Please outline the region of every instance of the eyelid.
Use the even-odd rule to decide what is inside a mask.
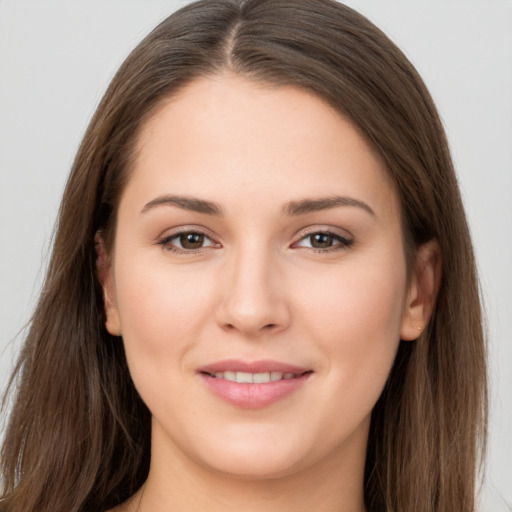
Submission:
[[[318,225],[316,226],[311,226],[303,229],[296,235],[295,240],[291,245],[292,248],[302,248],[311,250],[315,252],[326,252],[346,249],[354,244],[354,236],[346,230],[339,228],[335,228],[331,226]],[[309,237],[310,237],[316,234],[324,234],[329,235],[338,240],[338,244],[328,248],[320,249],[322,248],[307,247],[299,246],[298,244]]]
[[[194,254],[212,248],[219,248],[223,246],[210,231],[202,226],[194,225],[181,226],[164,231],[156,240],[156,244],[162,246],[164,249],[181,254]],[[295,240],[291,245],[292,248],[301,248],[308,249],[312,251],[326,253],[326,252],[346,249],[353,245],[354,241],[353,235],[344,229],[323,225],[316,225],[304,228],[299,231],[294,238]],[[209,245],[195,249],[184,249],[171,244],[171,241],[183,234],[198,234],[203,236],[211,242]],[[298,244],[307,238],[317,234],[325,234],[331,236],[336,239],[338,243],[328,248],[302,247]]]
[[[167,250],[180,254],[194,254],[205,250],[206,249],[222,247],[220,243],[216,241],[215,236],[211,234],[210,230],[200,226],[194,225],[186,225],[164,231],[156,240],[156,244]],[[211,245],[194,249],[183,249],[171,244],[171,241],[183,234],[198,234],[203,236],[212,242]]]

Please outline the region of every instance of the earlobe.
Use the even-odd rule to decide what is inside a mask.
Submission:
[[[121,335],[120,321],[115,293],[113,278],[113,271],[109,256],[106,250],[104,241],[100,231],[95,236],[96,267],[98,278],[103,290],[104,305],[106,318],[105,326],[108,332],[116,337]]]
[[[404,308],[401,331],[401,340],[413,340],[418,338],[428,324],[434,310],[441,281],[442,267],[442,259],[440,246],[436,240],[432,240],[419,247],[416,257],[415,267],[412,275]]]

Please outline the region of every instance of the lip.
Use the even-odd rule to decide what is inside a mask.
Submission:
[[[204,366],[198,369],[198,374],[211,392],[223,400],[237,407],[248,409],[256,409],[268,406],[288,396],[301,388],[313,373],[311,369],[271,360],[265,360],[249,362],[238,360],[224,360]],[[271,372],[292,373],[298,376],[288,379],[262,383],[240,383],[214,377],[214,374],[228,371],[236,372],[261,373]]]
[[[274,372],[301,374],[312,370],[309,368],[304,368],[277,361],[269,360],[252,361],[251,362],[233,359],[226,360],[220,361],[205,366],[198,369],[198,372],[203,373],[209,373],[214,374],[219,372],[232,371],[236,371],[253,373]]]

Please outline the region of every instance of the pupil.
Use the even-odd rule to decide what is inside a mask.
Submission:
[[[318,233],[311,236],[311,243],[312,247],[317,248],[327,248],[332,246],[332,235],[327,234],[323,233]]]
[[[190,249],[196,249],[202,247],[204,240],[204,235],[196,233],[189,233],[187,234],[182,234],[180,237],[180,242],[183,248]]]

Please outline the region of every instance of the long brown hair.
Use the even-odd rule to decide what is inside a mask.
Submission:
[[[372,414],[364,484],[366,505],[371,511],[418,512],[474,512],[477,472],[485,444],[486,410],[485,348],[475,264],[466,220],[443,128],[431,98],[417,72],[402,53],[379,29],[353,10],[333,0],[203,0],[183,8],[164,21],[131,53],[112,81],[89,126],[75,160],[60,209],[52,256],[44,286],[11,383],[16,393],[1,455],[3,486],[2,511],[43,511],[64,512],[102,510],[123,502],[139,488],[149,472],[150,414],[130,380],[121,340],[108,334],[104,327],[104,305],[95,265],[94,235],[101,229],[109,248],[115,233],[116,208],[130,171],[135,140],[142,126],[160,103],[196,78],[229,70],[259,82],[294,85],[309,90],[351,119],[381,154],[398,191],[403,213],[404,235],[410,263],[418,246],[435,238],[441,247],[443,263],[442,280],[435,311],[428,328],[416,342],[402,342],[385,388]]]

